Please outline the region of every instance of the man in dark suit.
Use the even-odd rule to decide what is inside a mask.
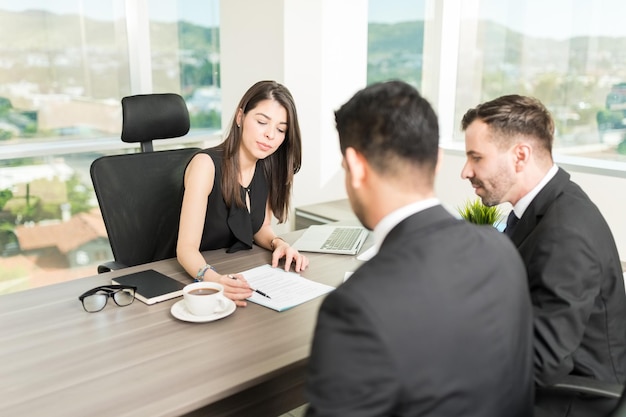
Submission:
[[[535,381],[539,387],[549,385],[565,375],[587,376],[602,381],[623,384],[626,374],[626,298],[620,260],[611,231],[598,209],[580,187],[570,180],[569,174],[555,165],[552,158],[554,123],[547,109],[536,99],[515,95],[501,97],[471,109],[463,117],[462,128],[465,132],[467,161],[462,171],[462,177],[470,180],[478,196],[489,206],[507,202],[514,206],[509,218],[515,220],[505,231],[517,247],[526,265],[534,312],[535,345],[534,350]],[[539,388],[536,393],[536,416],[595,416],[611,408],[615,402],[582,395],[561,395]]]
[[[523,263],[508,238],[490,226],[477,226],[455,218],[439,204],[433,190],[439,150],[437,117],[428,102],[409,84],[396,81],[372,85],[359,92],[335,113],[345,172],[345,185],[353,210],[363,225],[373,230],[378,251],[374,257],[357,269],[347,281],[326,297],[320,309],[309,364],[306,392],[309,403],[306,416],[366,417],[371,416],[506,417],[529,416],[532,411],[532,315]]]

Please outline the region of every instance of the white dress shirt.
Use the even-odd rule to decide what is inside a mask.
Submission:
[[[436,198],[430,198],[428,199],[409,204],[393,211],[385,216],[375,227],[373,231],[375,244],[373,246],[358,256],[358,260],[369,260],[375,255],[389,232],[399,223],[406,218],[416,213],[437,205],[441,202]]]
[[[539,183],[528,193],[518,201],[513,208],[513,210],[517,218],[520,219],[532,201],[535,197],[558,172],[558,168],[556,164],[554,164]]]

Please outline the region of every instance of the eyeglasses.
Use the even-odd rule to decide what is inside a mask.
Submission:
[[[94,288],[86,292],[78,297],[86,311],[91,313],[101,311],[105,307],[110,296],[118,306],[122,307],[130,305],[134,300],[137,287],[124,285],[108,285]]]

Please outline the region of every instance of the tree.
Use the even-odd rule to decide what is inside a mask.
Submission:
[[[91,202],[92,200],[92,190],[81,182],[78,174],[74,173],[66,182],[67,192],[67,199],[71,206],[71,211],[72,215],[83,212],[87,212],[91,210],[92,206]]]
[[[2,211],[7,202],[13,197],[13,194],[11,190],[7,189],[3,190],[0,190],[0,211]]]

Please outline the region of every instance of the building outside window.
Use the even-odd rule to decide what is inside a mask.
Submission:
[[[121,98],[132,94],[171,92],[181,94],[188,104],[193,131],[182,140],[173,140],[174,146],[199,146],[220,129],[221,111],[219,69],[219,1],[179,0],[39,1],[18,2],[2,0],[0,6],[0,89],[0,294],[12,292],[94,274],[99,263],[113,258],[89,175],[92,160],[104,155],[137,151],[137,147],[121,142]],[[154,148],[164,149],[168,146],[157,141]]]
[[[622,21],[626,4],[617,0],[562,0],[546,2],[539,0],[514,1],[509,0],[369,0],[369,42],[368,83],[393,78],[402,79],[416,86],[437,108],[442,126],[442,143],[456,148],[462,145],[463,137],[459,127],[461,117],[467,109],[479,103],[506,94],[530,95],[542,100],[552,113],[556,123],[555,154],[587,158],[592,163],[615,161],[626,162],[626,28]]]

